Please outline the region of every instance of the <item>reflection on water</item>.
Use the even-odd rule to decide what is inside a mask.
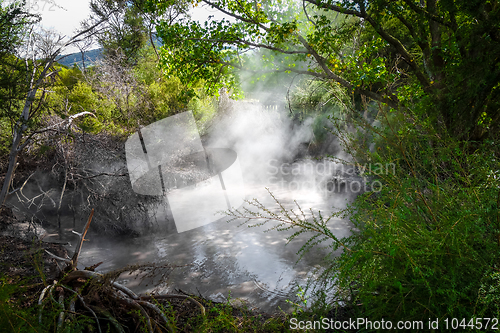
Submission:
[[[240,298],[265,311],[272,311],[289,307],[285,300],[294,298],[292,287],[299,285],[304,285],[313,268],[318,266],[326,253],[322,248],[309,252],[300,262],[296,263],[298,251],[307,238],[306,233],[286,246],[286,238],[295,231],[277,232],[264,232],[269,226],[249,228],[245,225],[240,227],[241,221],[226,222],[227,218],[222,218],[215,222],[183,233],[174,233],[162,235],[151,235],[128,241],[96,239],[85,243],[80,259],[80,267],[89,266],[97,262],[104,261],[98,270],[105,272],[122,267],[128,264],[153,262],[158,264],[167,263],[184,266],[173,271],[165,281],[159,278],[142,280],[126,274],[121,276],[120,281],[136,291],[142,293],[155,291],[160,293],[171,292],[177,289],[211,298],[218,301],[224,301],[225,297]],[[304,208],[304,213],[308,207],[323,211],[325,217],[335,203],[338,208],[340,197],[319,195],[313,191],[289,191],[281,187],[275,186],[270,191],[287,207],[293,204],[293,198]],[[278,206],[263,187],[247,190],[250,198],[257,198],[269,208],[278,211]],[[349,222],[332,218],[330,227],[338,238],[349,235]]]

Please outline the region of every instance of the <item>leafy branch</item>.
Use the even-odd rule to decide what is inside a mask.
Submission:
[[[240,209],[229,210],[223,213],[232,218],[227,222],[243,219],[242,225],[252,222],[248,227],[256,227],[265,225],[269,222],[278,222],[265,231],[268,232],[274,230],[279,231],[296,230],[293,234],[287,237],[287,244],[303,233],[313,233],[313,235],[299,251],[302,256],[315,246],[328,240],[333,240],[332,247],[334,251],[341,247],[347,251],[352,252],[345,242],[334,235],[330,229],[328,223],[333,218],[342,216],[345,212],[341,211],[333,214],[325,218],[319,210],[316,214],[312,209],[308,209],[311,215],[309,218],[304,211],[296,201],[294,201],[296,208],[286,209],[283,205],[267,187],[266,189],[280,209],[278,213],[273,211],[257,199],[245,200],[250,207],[244,207]],[[252,209],[253,206],[256,210]]]

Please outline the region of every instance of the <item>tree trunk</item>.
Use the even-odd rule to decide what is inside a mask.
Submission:
[[[9,164],[0,195],[0,205],[4,205],[8,196],[8,191],[11,183],[13,179],[16,166],[17,159],[20,152],[21,141],[23,134],[27,127],[26,122],[27,124],[32,103],[36,95],[37,89],[32,89],[28,94],[23,111],[14,129],[14,134],[13,141],[11,149],[9,156]]]
[[[9,163],[6,175],[4,179],[4,181],[1,192],[0,193],[0,205],[6,204],[5,203],[6,199],[8,195],[8,191],[13,178],[16,163],[18,154],[19,152],[17,149],[19,145],[20,142],[20,136],[18,136],[19,139],[15,140],[14,140],[9,157]]]

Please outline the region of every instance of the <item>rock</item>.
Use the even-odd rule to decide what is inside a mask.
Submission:
[[[39,239],[43,237],[47,232],[37,223],[29,222],[25,221],[21,222],[15,216],[11,208],[10,207],[2,206],[0,209],[0,235],[20,238],[30,240],[34,238]]]
[[[209,300],[219,303],[225,303],[227,302],[227,298],[220,292],[216,294],[212,294],[209,296],[208,297]]]
[[[28,222],[19,222],[15,223],[10,223],[0,234],[4,236],[9,236],[28,240],[35,239],[40,239],[47,233],[46,230],[39,225],[34,223]]]

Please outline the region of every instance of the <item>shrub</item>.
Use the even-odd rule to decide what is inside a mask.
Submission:
[[[351,250],[343,253],[336,263],[337,271],[334,276],[342,288],[355,287],[355,298],[362,306],[363,315],[375,320],[385,318],[396,320],[421,320],[425,322],[430,318],[465,318],[498,316],[498,299],[485,292],[498,287],[498,281],[493,272],[498,272],[498,260],[500,252],[500,218],[499,213],[500,189],[498,148],[494,141],[476,142],[463,142],[448,136],[446,131],[415,112],[408,111],[404,116],[395,117],[382,108],[379,113],[380,126],[373,127],[361,118],[354,119],[359,133],[374,132],[374,146],[352,133],[338,132],[367,182],[378,186],[360,196],[346,211],[359,231],[348,240]],[[392,163],[393,168],[384,168]]]

